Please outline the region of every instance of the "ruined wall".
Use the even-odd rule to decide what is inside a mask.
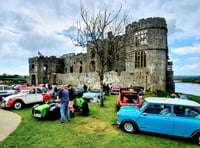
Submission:
[[[104,83],[115,84],[119,84],[125,87],[130,85],[137,86],[141,86],[150,91],[155,91],[156,89],[174,91],[173,72],[172,67],[169,71],[168,66],[168,57],[167,34],[167,26],[166,22],[164,18],[149,18],[145,19],[142,19],[137,22],[134,22],[126,27],[126,33],[122,37],[126,37],[126,42],[122,51],[119,51],[119,55],[116,55],[116,61],[111,63],[107,65],[107,71],[111,72],[106,73],[104,79]],[[94,53],[88,47],[88,52],[85,54],[77,54],[72,53],[63,55],[59,58],[53,57],[40,57],[30,58],[29,61],[30,84],[36,83],[35,85],[43,83],[64,84],[71,83],[72,85],[76,85],[84,83],[90,84],[94,86],[99,84],[99,79],[98,74],[94,72],[99,70],[99,66],[98,61]],[[109,47],[105,52],[105,57],[109,57],[108,55],[112,54],[112,50],[108,51]],[[109,35],[117,41],[120,41],[121,37],[113,37],[112,34]],[[125,60],[121,61],[119,60],[120,58]]]
[[[56,56],[53,56],[49,57],[37,57],[31,58],[29,59],[29,63],[30,83],[31,84],[35,85],[47,83],[51,82],[53,79],[53,78],[55,79],[52,74],[59,73],[63,73],[63,60],[59,58],[54,57]]]
[[[142,84],[146,84],[146,75],[141,73],[136,76],[136,77],[129,73],[124,71],[120,73],[120,76],[117,72],[113,71],[109,71],[111,72],[107,72],[104,76],[104,83],[107,84],[119,84],[123,87],[127,87],[131,85],[134,86],[141,86],[145,88],[146,86]],[[98,74],[95,72],[91,73],[76,73],[60,74],[56,74],[56,83],[59,84],[71,84],[74,86],[76,86],[80,84],[84,84],[84,83],[91,86],[92,88],[94,87],[96,88],[100,86],[100,83]],[[157,87],[155,86],[156,87],[151,87],[153,88],[152,91],[156,91]],[[147,79],[148,83],[150,78],[148,77]]]

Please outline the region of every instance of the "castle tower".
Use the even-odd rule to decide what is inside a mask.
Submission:
[[[136,85],[142,86],[146,89],[144,90],[154,91],[158,89],[166,91],[166,85],[167,75],[168,57],[167,34],[167,26],[166,22],[164,18],[148,18],[146,19],[142,19],[138,21],[140,22],[134,22],[126,27],[126,34],[128,37],[126,49],[126,53],[127,57],[126,62],[126,71],[134,74],[135,81]]]
[[[53,78],[54,74],[59,73],[63,73],[63,59],[57,58],[54,56],[50,56],[52,57],[34,57],[29,59],[29,81],[31,85],[35,85],[49,83],[55,84],[55,78]]]

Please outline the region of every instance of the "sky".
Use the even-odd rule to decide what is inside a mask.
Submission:
[[[29,58],[38,56],[38,50],[45,56],[55,56],[59,57],[65,54],[74,52],[75,53],[82,52],[82,49],[74,46],[70,38],[66,34],[66,32],[73,32],[74,27],[73,27],[80,18],[80,0],[0,0],[0,74],[8,74],[29,75],[29,69],[28,60]],[[114,0],[110,1],[106,0],[82,0],[82,2],[87,9],[93,12],[95,11],[102,10],[104,5],[112,11],[117,11],[122,4],[122,12],[127,11],[129,12],[129,22],[131,23],[143,18],[154,17],[164,17],[166,20],[168,28],[168,41],[169,57],[173,64],[174,75],[200,75],[200,21],[199,17],[200,13],[200,0],[140,0]]]

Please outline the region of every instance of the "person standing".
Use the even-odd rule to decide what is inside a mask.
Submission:
[[[69,92],[69,103],[70,115],[72,118],[74,111],[73,105],[74,103],[74,89],[71,85],[71,84],[67,85],[66,87]]]
[[[66,114],[66,118],[68,122],[70,122],[70,118],[69,105],[69,92],[62,84],[61,89],[61,90],[59,94],[59,98],[61,99],[61,105],[60,110],[61,118],[60,122],[62,125],[65,121],[65,116]]]
[[[54,95],[54,100],[57,100],[58,92],[57,86],[55,84],[54,89],[54,90],[53,97]]]

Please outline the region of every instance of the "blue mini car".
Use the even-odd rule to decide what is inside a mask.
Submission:
[[[190,100],[186,100],[175,98],[162,98],[153,97],[149,98],[145,98],[143,103],[139,106],[122,106],[118,113],[118,121],[119,127],[123,129],[126,132],[130,133],[134,133],[137,131],[153,132],[156,133],[169,135],[183,137],[190,138],[196,143],[200,146],[200,104],[196,102]]]

